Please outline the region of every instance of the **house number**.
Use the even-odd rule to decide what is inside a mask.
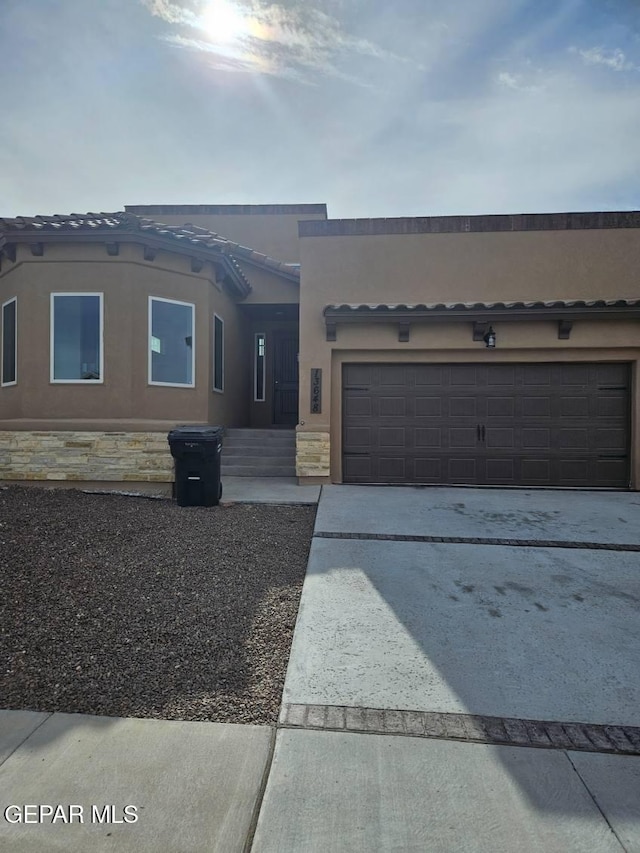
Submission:
[[[322,378],[322,369],[318,368],[311,368],[311,401],[310,412],[313,414],[317,414],[321,413]]]

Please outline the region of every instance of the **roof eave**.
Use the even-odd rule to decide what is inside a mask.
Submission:
[[[262,269],[289,280],[299,285],[300,281],[300,271],[295,269],[287,269],[285,264],[275,264],[265,263],[236,252],[232,251],[229,253],[234,255],[238,261],[248,264],[257,268]]]
[[[624,305],[558,305],[535,307],[486,307],[419,308],[380,306],[373,308],[366,306],[326,306],[323,312],[326,322],[349,324],[403,322],[495,321],[499,319],[515,321],[548,320],[609,319],[640,319],[640,300],[634,300],[632,304]]]
[[[133,231],[125,227],[123,231],[109,226],[109,228],[96,228],[89,232],[77,231],[69,231],[61,232],[43,229],[38,231],[16,230],[0,235],[0,253],[5,246],[12,244],[59,243],[133,243],[162,249],[202,261],[222,265],[226,273],[225,280],[229,282],[236,296],[243,300],[251,291],[251,286],[234,264],[232,258],[219,249],[191,245],[186,238],[165,237],[147,231]]]

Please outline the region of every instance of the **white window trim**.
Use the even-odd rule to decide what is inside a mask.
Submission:
[[[253,402],[266,402],[266,332],[256,332],[254,335],[253,362]],[[257,361],[258,355],[257,344],[259,336],[263,338],[265,347],[262,383],[262,397],[258,397],[256,392],[257,376]]]
[[[213,318],[213,325],[212,342],[213,346],[212,361],[212,385],[214,393],[224,393],[225,379],[225,336],[224,319],[220,316],[214,313]],[[222,340],[221,355],[221,377],[222,381],[220,387],[216,387],[215,383],[216,365],[216,336],[215,338],[216,319],[220,321],[221,325]]]
[[[195,326],[195,304],[179,300],[153,296],[148,296],[148,341],[147,345],[148,351],[148,385],[167,387],[186,388],[195,388],[195,349],[196,345]],[[191,367],[192,379],[191,383],[174,383],[154,381],[152,378],[152,351],[151,347],[152,331],[152,304],[154,301],[163,302],[191,307],[192,327],[192,363]]]
[[[2,303],[0,307],[0,320],[1,330],[0,339],[2,347],[0,351],[0,383],[1,387],[9,387],[17,384],[18,367],[17,352],[18,334],[17,295]],[[15,379],[10,382],[1,381],[4,374],[4,336],[5,332],[4,325],[4,308],[12,302],[15,302],[14,318],[15,330],[14,353]]]
[[[56,292],[50,294],[50,384],[76,384],[81,385],[100,384],[104,384],[105,365],[104,364],[104,313],[103,309],[104,295],[102,292],[90,292],[83,291],[79,292]],[[99,325],[100,343],[99,350],[101,379],[82,379],[74,380],[54,378],[54,304],[56,296],[95,296],[99,297]]]

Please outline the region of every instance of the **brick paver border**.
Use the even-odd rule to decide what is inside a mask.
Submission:
[[[314,538],[409,542],[427,543],[472,544],[548,548],[560,548],[640,552],[640,544],[584,542],[564,540],[525,539],[514,539],[483,537],[459,537],[372,533],[351,533],[318,531],[314,533]]]
[[[640,755],[640,727],[595,724],[578,722],[564,722],[420,711],[395,710],[325,705],[283,703],[280,715],[279,727],[313,729],[373,734],[385,734],[444,739],[478,743],[631,755]]]

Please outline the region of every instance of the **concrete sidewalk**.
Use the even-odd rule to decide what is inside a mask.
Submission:
[[[375,851],[414,853],[610,853],[640,851],[640,760],[629,757],[573,754],[560,751],[478,745],[413,738],[295,730],[280,732],[252,849],[253,853],[371,853]]]
[[[0,824],[0,849],[17,853],[83,853],[179,851],[183,853],[326,853],[369,853],[373,851],[507,853],[617,853],[640,851],[640,759],[622,756],[458,743],[452,741],[303,730],[280,730],[273,755],[273,730],[268,727],[91,717],[80,715],[0,712],[0,775],[3,818]]]
[[[206,853],[241,853],[251,832],[272,750],[272,729],[256,726],[97,717],[85,715],[0,711],[0,789],[2,816],[0,823],[0,850],[16,853],[78,853],[112,851],[127,853]],[[63,806],[54,823],[50,814],[39,815],[36,805]]]

